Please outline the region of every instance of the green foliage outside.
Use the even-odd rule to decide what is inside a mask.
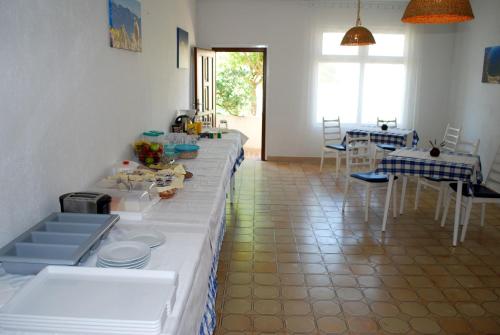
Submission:
[[[226,54],[225,60],[218,62],[217,68],[216,99],[218,112],[224,114],[224,112],[235,116],[244,116],[249,114],[256,115],[257,107],[257,87],[263,82],[263,53],[259,52],[231,52]]]

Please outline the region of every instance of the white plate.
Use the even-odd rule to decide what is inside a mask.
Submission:
[[[121,241],[119,242],[115,242],[103,247],[98,253],[98,258],[105,261],[109,262],[118,263],[127,263],[137,261],[150,256],[151,252],[149,247],[146,243],[131,241]]]
[[[124,265],[132,265],[144,262],[145,261],[147,261],[152,257],[148,256],[147,256],[140,259],[128,262],[114,262],[105,260],[98,257],[97,262],[100,263],[111,265],[115,265],[119,266]]]
[[[139,233],[130,237],[130,241],[135,241],[142,242],[146,244],[151,248],[153,248],[161,245],[166,242],[164,241],[166,240],[165,235],[160,232],[154,230],[152,231]]]

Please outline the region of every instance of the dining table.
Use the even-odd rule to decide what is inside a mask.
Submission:
[[[393,184],[396,176],[403,176],[403,189],[405,188],[408,176],[424,177],[442,179],[449,181],[456,181],[457,185],[457,194],[462,194],[463,187],[470,187],[475,183],[480,184],[483,179],[481,171],[481,161],[478,155],[443,150],[437,158],[430,155],[430,149],[404,148],[400,148],[384,157],[378,165],[375,171],[377,173],[387,174],[389,178],[389,184],[387,190],[382,227],[382,231],[385,232]],[[458,232],[460,224],[461,203],[462,197],[458,195],[456,198],[452,245],[457,246]]]
[[[372,126],[355,126],[357,127],[345,129],[347,134],[352,137],[358,137],[365,136],[369,134],[371,143],[378,144],[390,144],[396,146],[397,148],[404,147],[416,147],[419,141],[419,137],[417,131],[413,129],[394,128],[390,128],[386,130],[382,130],[380,127]],[[345,136],[342,143],[345,144]]]
[[[244,158],[243,145],[246,139],[244,135],[235,131],[230,131],[215,139],[200,139],[198,156],[194,159],[179,160],[193,175],[176,194],[173,198],[159,201],[146,211],[141,219],[121,218],[110,231],[108,236],[87,259],[81,262],[78,266],[87,267],[97,267],[97,253],[103,248],[115,242],[127,240],[131,236],[142,232],[157,231],[166,237],[165,243],[151,250],[151,258],[144,269],[155,271],[172,271],[178,274],[178,282],[175,301],[172,311],[166,316],[159,334],[164,335],[192,334],[209,335],[213,334],[217,321],[215,304],[217,293],[217,268],[226,225],[226,202],[234,197],[234,184],[235,174]],[[35,276],[6,273],[0,264],[0,308],[32,280]],[[28,329],[7,329],[0,322],[0,334],[31,335],[35,333]]]

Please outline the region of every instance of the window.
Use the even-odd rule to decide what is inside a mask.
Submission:
[[[376,123],[377,117],[391,119],[395,117],[400,121],[404,119],[403,115],[406,90],[406,36],[402,33],[374,34],[377,44],[366,47],[349,47],[339,46],[344,33],[336,32],[323,32],[322,37],[321,53],[318,57],[317,68],[316,113],[318,123],[323,117],[335,119],[338,115],[343,123],[357,123],[372,124]]]

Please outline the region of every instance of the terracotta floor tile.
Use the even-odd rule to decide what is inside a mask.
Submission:
[[[391,317],[396,316],[399,314],[399,310],[397,306],[393,304],[382,302],[375,302],[377,303],[372,303],[370,306],[373,312],[380,316],[385,317]]]
[[[343,312],[347,315],[354,316],[365,316],[370,314],[370,309],[368,305],[363,302],[353,301],[349,301],[351,302],[345,302],[341,304]]]
[[[263,332],[275,332],[281,330],[283,327],[283,322],[280,318],[273,316],[258,316],[254,318],[253,322],[255,330]]]
[[[296,286],[285,286],[283,287],[282,288],[282,294],[283,298],[288,299],[298,299],[302,300],[307,298],[308,295],[306,287]]]
[[[334,316],[340,313],[341,311],[340,305],[334,302],[326,300],[322,300],[324,301],[318,301],[312,304],[315,315],[329,315]]]
[[[410,328],[409,324],[405,321],[400,319],[394,318],[384,318],[379,320],[379,324],[383,330],[389,333],[396,334],[400,334],[408,332]]]
[[[427,308],[422,304],[417,302],[404,302],[399,305],[399,307],[403,313],[404,313],[410,316],[417,317],[421,317],[426,316],[429,312]]]
[[[377,331],[378,327],[378,326],[375,320],[369,318],[363,317],[352,317],[347,319],[347,321],[348,327],[351,332],[362,333],[373,333]]]
[[[316,328],[315,321],[314,323],[314,318],[310,317],[295,316],[291,317],[287,317],[285,320],[286,328],[291,331],[293,332],[302,333],[309,333],[313,332]]]
[[[253,308],[256,313],[260,314],[269,315],[274,315],[282,312],[282,304],[275,300],[257,300],[253,302],[255,303]]]
[[[251,328],[251,321],[249,317],[241,315],[228,315],[223,317],[222,322],[222,327],[228,330],[237,331],[241,331],[250,330]]]
[[[432,319],[426,318],[414,318],[409,321],[409,322],[412,328],[418,332],[425,334],[435,334],[440,333],[441,329],[438,323]]]
[[[336,317],[320,317],[322,318],[317,319],[317,323],[320,330],[327,333],[340,333],[344,332],[347,328],[346,323],[342,320]]]
[[[364,297],[363,296],[362,292],[358,289],[352,288],[338,288],[340,289],[336,289],[336,293],[339,298],[343,300],[360,300]]]
[[[465,319],[461,318],[455,318],[457,317],[453,318],[440,318],[438,322],[439,322],[440,327],[446,332],[452,334],[471,334],[472,330],[469,324]]]
[[[223,312],[227,314],[247,314],[252,308],[251,303],[249,300],[241,299],[232,299],[225,301],[224,304]]]
[[[255,286],[253,292],[254,296],[261,299],[274,299],[279,297],[280,295],[280,287],[278,286]]]
[[[416,184],[410,177],[404,214],[388,222],[385,234],[380,233],[385,192],[373,192],[369,222],[365,224],[363,216],[363,188],[352,186],[345,213],[341,212],[345,179],[341,177],[334,179],[329,158],[322,173],[318,173],[318,164],[299,162],[265,162],[246,160],[236,175],[235,203],[226,207],[226,234],[222,245],[217,273],[218,293],[215,303],[217,315],[217,327],[214,335],[321,335],[342,333],[347,334],[472,334],[483,335],[500,333],[500,206],[488,206],[485,229],[478,229],[479,210],[473,209],[467,241],[451,248],[452,217],[443,229],[433,218],[436,200],[436,193],[423,189],[419,210],[412,210]]]

